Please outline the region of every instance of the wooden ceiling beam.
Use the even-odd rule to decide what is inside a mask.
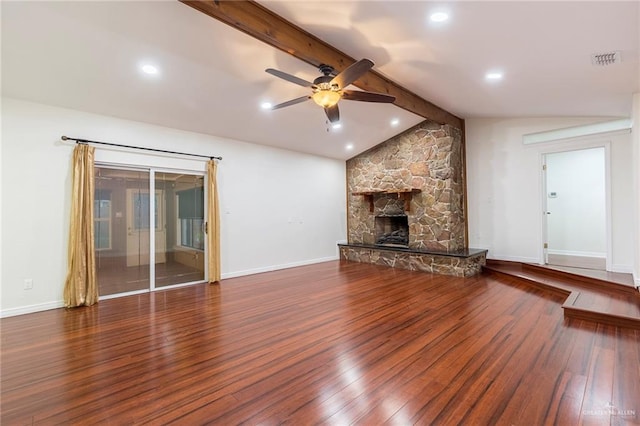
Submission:
[[[223,22],[251,36],[316,67],[325,64],[333,66],[339,73],[357,60],[351,57],[264,7],[253,1],[184,0],[179,1],[207,15]],[[371,70],[352,84],[363,90],[388,94],[395,97],[395,105],[427,119],[443,124],[449,124],[457,128],[462,128],[462,119],[413,93],[375,71]]]

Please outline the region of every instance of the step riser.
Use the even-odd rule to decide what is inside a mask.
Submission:
[[[640,330],[640,320],[607,315],[605,314],[567,307],[563,306],[565,318],[569,318],[582,320],[605,324],[620,327]]]
[[[621,292],[627,294],[639,294],[635,288],[616,283],[589,277],[578,276],[567,272],[554,270],[537,266],[536,265],[522,264],[522,271],[528,271],[555,278],[559,278],[578,285],[588,286],[593,289],[611,292]]]
[[[513,278],[514,277],[520,280],[528,282],[529,284],[541,289],[553,292],[559,295],[567,297],[571,294],[571,291],[556,287],[527,277],[498,270],[493,269],[489,266],[485,266],[483,269],[491,274],[495,274]]]
[[[584,291],[604,295],[631,297],[631,301],[637,297],[640,304],[640,298],[635,291],[630,292],[625,289],[604,289],[603,286],[612,284],[606,281],[596,280],[600,284],[573,279],[573,275],[564,273],[556,274],[539,273],[538,268],[528,268],[528,265],[516,265],[504,262],[497,263],[489,262],[483,269],[486,273],[518,279],[535,287],[553,292],[567,297],[562,306],[565,318],[569,318],[583,320],[610,325],[640,330],[640,318],[613,314],[576,306],[581,290],[570,290],[569,286],[584,288]],[[562,280],[565,288],[560,284],[555,285],[544,281],[545,280]],[[501,270],[501,267],[509,266],[507,270]]]

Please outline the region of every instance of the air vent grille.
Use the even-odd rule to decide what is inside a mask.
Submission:
[[[591,56],[592,64],[598,66],[606,66],[615,64],[620,63],[621,59],[620,51],[612,51],[614,52],[609,52],[593,54]]]

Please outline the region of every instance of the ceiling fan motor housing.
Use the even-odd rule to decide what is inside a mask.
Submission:
[[[313,82],[314,85],[319,86],[325,85],[325,87],[331,87],[330,83],[333,79],[333,77],[329,75],[324,75],[316,78]]]
[[[325,64],[321,64],[318,68],[320,72],[324,74],[324,76],[326,76],[335,75],[335,71],[333,67],[329,65]]]

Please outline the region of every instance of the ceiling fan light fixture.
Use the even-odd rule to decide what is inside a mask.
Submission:
[[[355,62],[333,77],[334,69],[328,65],[320,65],[319,69],[322,75],[310,82],[279,70],[269,68],[265,70],[267,73],[297,85],[310,88],[312,93],[310,95],[304,96],[273,106],[272,109],[279,109],[300,103],[311,99],[319,106],[323,108],[329,122],[335,130],[340,119],[340,112],[337,104],[342,99],[353,101],[381,103],[393,103],[396,97],[386,94],[363,91],[356,91],[344,89],[364,75],[375,65],[371,60],[365,58]]]
[[[313,101],[318,105],[324,108],[329,108],[337,104],[341,97],[340,92],[331,90],[317,90],[312,96]]]

